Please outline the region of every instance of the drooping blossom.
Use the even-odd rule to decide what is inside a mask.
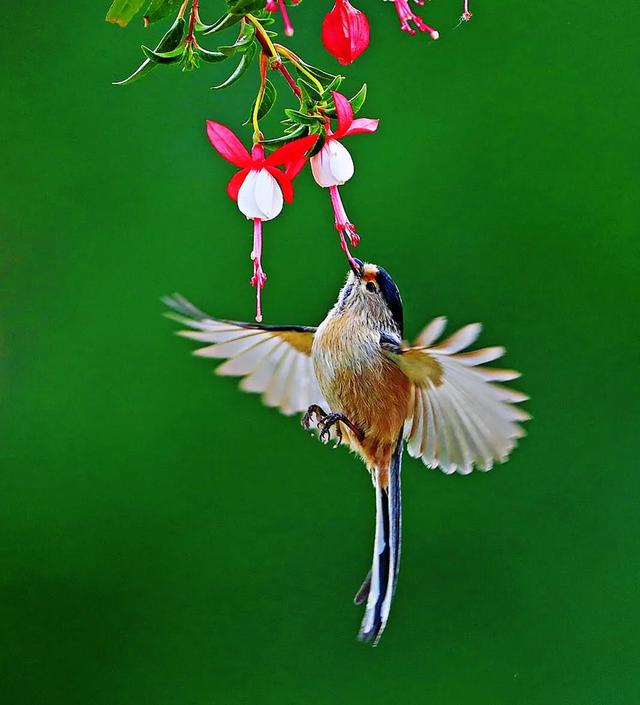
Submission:
[[[370,39],[369,23],[365,14],[351,5],[348,0],[335,0],[335,4],[331,11],[325,16],[322,26],[322,41],[326,49],[343,65],[350,64],[367,49]]]
[[[315,134],[290,142],[266,157],[263,147],[259,144],[254,145],[251,155],[236,135],[228,127],[213,121],[207,121],[206,125],[208,138],[212,145],[224,159],[240,169],[230,180],[227,186],[227,194],[234,200],[245,217],[254,222],[253,245],[251,256],[253,263],[253,275],[250,281],[252,286],[256,287],[256,321],[262,321],[261,291],[265,284],[267,277],[262,268],[262,223],[276,217],[282,210],[284,201],[291,203],[293,199],[293,187],[292,180],[296,173],[289,169],[282,170],[276,167],[291,164],[299,165],[297,172],[304,166],[305,155],[317,139]]]
[[[376,132],[379,120],[364,118],[354,119],[353,109],[348,99],[340,93],[332,92],[337,117],[337,130],[333,133],[329,123],[324,145],[321,150],[309,159],[314,179],[321,187],[328,188],[334,213],[335,226],[339,233],[341,246],[350,262],[354,264],[345,236],[349,239],[351,245],[356,246],[360,239],[353,224],[349,220],[340,196],[338,188],[353,176],[354,166],[351,156],[340,140],[347,136],[363,133],[371,133]]]
[[[411,35],[414,35],[417,29],[422,32],[428,32],[431,38],[435,40],[439,38],[439,34],[437,30],[425,23],[422,18],[415,14],[409,7],[409,0],[390,0],[395,6],[401,25],[401,30],[405,31]],[[424,5],[424,0],[415,0],[416,4],[420,5]],[[415,27],[412,26],[412,22]]]
[[[294,35],[294,30],[288,14],[284,0],[266,0],[265,9],[270,12],[276,12],[279,8],[282,16],[285,35],[290,36]],[[291,0],[291,4],[296,5],[301,1],[299,0]]]

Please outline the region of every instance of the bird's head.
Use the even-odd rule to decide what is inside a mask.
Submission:
[[[351,271],[344,286],[341,290],[337,306],[339,310],[363,314],[379,325],[383,326],[387,324],[394,326],[401,338],[403,334],[403,313],[401,297],[397,286],[389,274],[381,267],[372,263],[365,263],[355,257],[351,265]]]

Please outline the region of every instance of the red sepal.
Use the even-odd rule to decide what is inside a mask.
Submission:
[[[379,120],[367,118],[358,118],[353,120],[350,127],[344,134],[346,135],[350,135],[366,133],[372,133],[376,131],[379,124]]]
[[[238,193],[240,188],[244,182],[250,170],[248,169],[243,169],[236,173],[229,181],[227,187],[227,193],[232,200],[237,201],[238,199]]]
[[[293,185],[289,176],[275,167],[266,165],[265,168],[277,181],[281,189],[284,199],[287,203],[291,203],[293,201],[294,191]]]
[[[338,128],[334,134],[336,138],[346,135],[353,121],[353,109],[348,99],[340,93],[333,91],[332,95],[336,109]]]
[[[223,125],[213,121],[207,120],[206,125],[208,139],[212,145],[220,154],[225,159],[236,166],[243,168],[250,166],[252,161],[250,154],[235,134],[230,129]]]
[[[292,141],[277,149],[265,159],[265,165],[270,166],[275,166],[285,164],[296,161],[304,156],[309,149],[314,145],[317,139],[318,135],[311,135]]]

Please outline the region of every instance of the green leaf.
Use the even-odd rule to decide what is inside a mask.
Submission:
[[[299,137],[306,135],[308,131],[306,127],[301,125],[296,128],[296,130],[286,135],[280,136],[280,137],[262,141],[262,144],[269,146],[274,146],[274,147],[293,140]]]
[[[263,93],[260,105],[258,109],[257,119],[260,120],[267,115],[275,103],[277,96],[277,92],[272,82],[268,79],[266,79],[264,93]],[[255,99],[250,112],[250,118],[243,124],[248,124],[252,119],[255,106]]]
[[[151,61],[158,64],[170,64],[179,62],[185,54],[186,50],[184,45],[180,45],[171,51],[165,52],[159,52],[142,45],[142,50],[146,57]]]
[[[198,45],[197,50],[200,57],[206,62],[211,63],[215,63],[226,60],[229,57],[225,54],[221,52],[217,51],[210,51]]]
[[[147,0],[113,0],[106,16],[106,21],[120,25],[121,27],[125,27],[138,12]]]
[[[350,100],[350,101],[354,114],[358,113],[362,107],[366,99],[367,95],[367,84],[365,83],[361,88]]]
[[[362,88],[351,98],[348,100],[351,104],[354,114],[358,113],[362,107],[366,99],[367,91],[367,85],[363,84]],[[330,104],[325,110],[326,114],[330,117],[336,117],[337,113],[332,98]]]
[[[185,47],[185,50],[181,58],[182,71],[189,71],[197,69],[200,64],[200,56],[197,50],[192,43],[188,43]]]
[[[161,53],[170,52],[177,48],[180,44],[183,38],[185,30],[185,19],[179,16],[175,21],[159,42],[154,51]],[[158,65],[147,58],[131,75],[124,79],[113,84],[114,85],[126,85],[132,83],[146,75]]]
[[[321,121],[318,117],[309,115],[297,110],[291,109],[285,109],[284,111],[287,116],[296,124],[309,125],[313,125]]]
[[[245,24],[233,45],[223,46],[218,47],[219,51],[229,56],[239,53],[245,50],[254,39],[255,35],[255,26],[250,23],[245,23]]]
[[[315,86],[303,78],[299,78],[298,83],[301,87],[303,87],[312,100],[317,102],[321,102],[323,98]]]
[[[331,74],[306,63],[298,58],[299,62],[303,66],[316,78],[323,84],[323,86],[333,81],[336,77],[335,75]]]
[[[261,0],[227,0],[227,4],[229,7],[228,12],[231,14],[243,16],[256,10],[263,8],[265,3]]]
[[[325,143],[326,134],[325,125],[316,125],[309,128],[309,134],[318,134],[319,137],[310,153],[309,152],[309,157],[314,156],[320,152]]]
[[[203,31],[205,35],[211,34],[225,29],[237,23],[242,19],[242,15],[225,14],[211,25],[203,27]]]
[[[181,0],[151,0],[147,7],[143,18],[145,26],[160,20],[175,12],[177,12],[181,4]]]
[[[240,77],[244,74],[249,67],[257,51],[257,46],[253,42],[242,56],[238,65],[232,74],[222,83],[212,87],[212,90],[217,90],[225,88],[233,84],[238,81]]]
[[[343,80],[343,76],[336,76],[325,88],[323,93],[323,97],[326,101],[331,98],[331,93],[339,88]]]

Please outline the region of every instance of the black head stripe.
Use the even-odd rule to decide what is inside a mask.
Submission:
[[[391,312],[393,319],[398,327],[401,338],[403,335],[403,310],[401,297],[398,288],[393,280],[388,273],[384,269],[379,267],[376,278],[380,291],[388,306]]]

